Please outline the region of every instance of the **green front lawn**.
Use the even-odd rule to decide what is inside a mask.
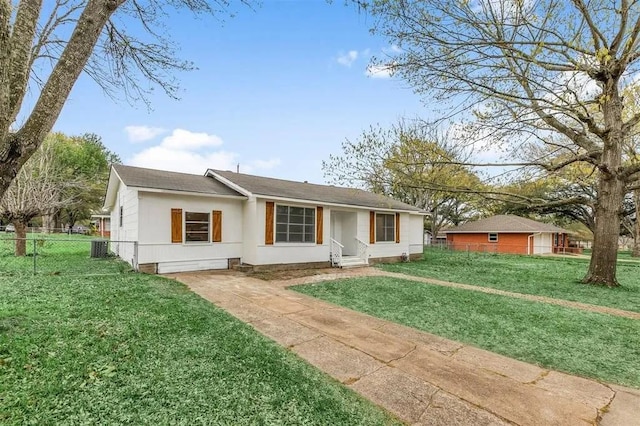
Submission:
[[[119,273],[132,268],[124,262],[116,262],[112,259],[90,258],[92,241],[101,238],[74,234],[28,234],[26,242],[26,256],[15,257],[15,233],[0,233],[0,275],[10,275],[31,274],[35,273],[44,275],[61,274],[108,274]],[[131,250],[133,243],[121,243],[122,247],[127,244]],[[33,255],[34,251],[36,255],[35,260]]]
[[[365,277],[318,284],[296,286],[291,289],[358,311],[508,356],[548,368],[640,388],[640,321],[507,297],[386,277]]]
[[[538,295],[611,307],[640,313],[640,264],[618,262],[617,268],[619,280],[623,287],[612,289],[596,287],[579,283],[587,271],[588,263],[586,259],[533,256],[503,255],[490,255],[433,249],[425,251],[424,259],[415,262],[381,265],[382,269],[411,275],[498,289],[521,293]]]
[[[46,425],[69,424],[347,424],[397,424],[390,416],[252,329],[189,291],[186,287],[172,280],[133,273],[112,276],[44,276],[0,277],[0,424],[31,424]]]

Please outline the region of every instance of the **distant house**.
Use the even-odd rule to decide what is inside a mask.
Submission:
[[[91,215],[91,222],[98,236],[107,238],[110,237],[110,216],[109,212],[102,212],[96,213]]]
[[[424,231],[424,245],[445,245],[447,241],[446,230],[449,228],[441,228],[434,239],[432,233],[429,229]]]
[[[578,249],[569,245],[568,231],[556,226],[513,215],[497,215],[488,218],[468,223],[446,230],[447,243],[450,248],[456,250],[462,250],[497,253],[528,254],[542,254],[553,253],[578,252]]]
[[[117,165],[111,168],[104,208],[110,212],[112,249],[122,258],[144,271],[161,273],[213,269],[226,269],[236,264],[252,265],[256,268],[275,267],[309,267],[366,265],[370,262],[395,261],[422,256],[423,212],[412,206],[387,197],[357,189],[290,181],[217,170],[207,170],[204,176]],[[116,241],[130,241],[136,244],[120,244]]]

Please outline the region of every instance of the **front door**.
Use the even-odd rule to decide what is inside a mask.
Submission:
[[[357,234],[357,213],[355,212],[333,210],[331,213],[331,229],[330,236],[344,246],[342,255],[349,256],[357,255],[357,244],[355,238]]]

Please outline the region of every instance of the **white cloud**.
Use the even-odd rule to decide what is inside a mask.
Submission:
[[[396,44],[392,44],[390,47],[384,48],[382,49],[383,53],[391,55],[401,53],[403,52],[401,48],[397,45]]]
[[[355,62],[358,57],[358,51],[354,50],[351,50],[345,53],[341,52],[337,57],[336,60],[339,64],[347,67],[351,67],[351,65]]]
[[[221,146],[223,143],[222,139],[215,135],[211,135],[203,132],[193,132],[182,129],[174,129],[172,134],[164,138],[161,144],[164,148],[191,150],[208,147]]]
[[[130,126],[126,126],[124,129],[128,136],[130,142],[136,143],[150,140],[161,134],[166,132],[166,130],[162,128],[156,127],[132,125]]]
[[[238,157],[236,153],[224,151],[218,151],[201,153],[184,150],[178,150],[160,146],[155,146],[144,150],[134,155],[127,163],[134,166],[187,173],[202,174],[209,168],[227,170],[235,170]]]
[[[222,138],[205,133],[199,133],[181,129],[175,129],[172,133],[164,138],[160,144],[145,149],[133,155],[126,163],[133,166],[196,174],[203,174],[208,168],[226,170],[236,170],[237,164],[240,164],[241,172],[250,173],[260,169],[265,170],[272,169],[280,165],[280,159],[276,158],[241,161],[239,154],[229,151],[212,149],[223,144]]]
[[[386,65],[374,64],[370,64],[366,69],[365,73],[368,77],[382,79],[391,77],[393,73],[392,71],[393,65],[391,64]]]

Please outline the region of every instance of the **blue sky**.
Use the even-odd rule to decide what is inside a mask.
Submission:
[[[401,117],[427,117],[429,110],[404,82],[381,73],[370,75],[366,70],[372,55],[381,57],[393,47],[385,40],[369,33],[373,20],[340,0],[330,4],[323,0],[265,0],[257,8],[236,7],[238,14],[221,25],[213,18],[195,19],[186,12],[171,18],[169,29],[174,39],[181,47],[180,57],[194,62],[198,70],[179,74],[181,100],[173,100],[156,90],[150,112],[143,103],[131,105],[125,102],[116,102],[105,96],[91,80],[83,76],[76,85],[54,129],[72,135],[90,132],[100,135],[108,148],[120,155],[125,164],[202,174],[207,167],[234,170],[238,162],[242,172],[288,179],[324,183],[321,164],[331,153],[339,154],[341,144],[346,138],[355,139],[372,124],[390,125]]]

